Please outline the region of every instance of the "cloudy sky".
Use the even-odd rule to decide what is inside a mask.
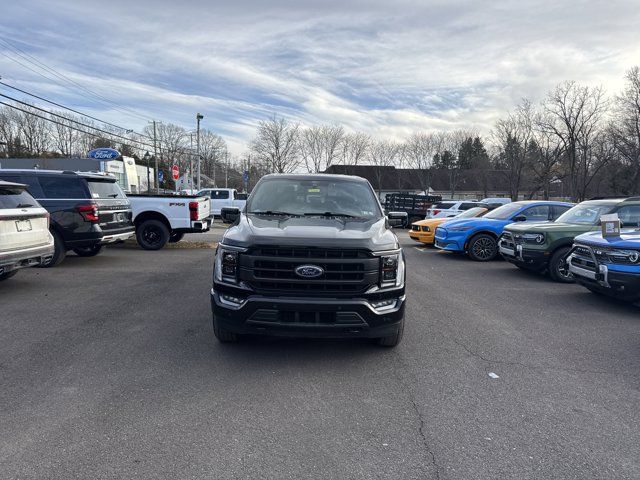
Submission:
[[[254,133],[256,122],[277,113],[304,124],[323,123],[342,124],[348,130],[399,139],[416,130],[474,128],[486,133],[496,119],[526,96],[537,103],[558,82],[569,79],[592,85],[602,85],[612,94],[621,88],[624,72],[640,61],[640,6],[637,0],[579,1],[417,1],[285,0],[219,1],[115,0],[105,1],[3,0],[0,28],[0,75],[3,81],[128,128],[141,130],[149,119],[169,121],[194,129],[196,111],[205,115],[202,125],[223,135],[235,153],[240,153]],[[26,54],[51,70],[45,71],[25,59]],[[100,101],[86,88],[115,103]],[[74,84],[53,74],[67,76]]]

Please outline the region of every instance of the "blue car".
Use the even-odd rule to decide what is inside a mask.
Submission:
[[[626,301],[635,302],[640,300],[640,229],[622,230],[620,236],[603,238],[601,232],[591,232],[577,236],[574,240],[574,245],[567,258],[570,271],[573,275],[576,282],[584,286],[591,291],[603,294]]]
[[[435,246],[443,250],[466,253],[475,261],[488,261],[494,259],[498,254],[498,239],[502,233],[505,226],[516,221],[543,222],[553,221],[574,205],[566,202],[548,201],[519,201],[506,204],[488,213],[482,217],[449,221],[435,229]]]

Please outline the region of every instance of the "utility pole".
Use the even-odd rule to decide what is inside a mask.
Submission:
[[[229,156],[228,151],[225,151],[226,162],[225,175],[225,188],[228,188],[228,179],[229,161]]]
[[[200,122],[204,117],[198,112],[196,116],[197,124],[197,131],[196,135],[197,137],[196,141],[197,159],[197,189],[200,190],[201,188],[201,169],[200,146]]]
[[[153,124],[153,133],[154,137],[153,139],[154,151],[155,171],[156,179],[155,177],[154,182],[156,185],[156,194],[159,194],[159,185],[158,174],[159,170],[158,167],[157,144],[156,122],[154,119]]]
[[[189,177],[190,189],[194,189],[193,163],[193,133],[190,133],[190,145],[189,166]],[[200,188],[198,184],[198,186],[198,191]]]

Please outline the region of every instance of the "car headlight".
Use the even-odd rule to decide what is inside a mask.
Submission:
[[[223,247],[218,247],[215,264],[214,273],[215,278],[217,281],[229,283],[238,283],[238,251],[227,249]]]
[[[404,280],[405,266],[403,257],[401,253],[381,256],[381,265],[380,288],[401,287],[404,285]]]
[[[430,232],[430,227],[428,226],[422,226],[422,231],[425,232]]]
[[[545,239],[545,235],[542,233],[526,233],[522,235],[523,239],[528,242],[532,242],[540,244],[544,243]]]
[[[461,226],[455,227],[449,227],[448,229],[449,231],[462,232],[470,230],[473,227],[469,226]]]
[[[615,249],[608,252],[607,253],[610,258],[615,259],[617,258],[629,261],[631,263],[638,263],[640,260],[640,252],[633,250]]]

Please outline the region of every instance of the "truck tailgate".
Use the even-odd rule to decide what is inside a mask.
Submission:
[[[199,197],[195,200],[198,202],[198,220],[202,220],[207,218],[210,214],[210,198],[205,196]]]

